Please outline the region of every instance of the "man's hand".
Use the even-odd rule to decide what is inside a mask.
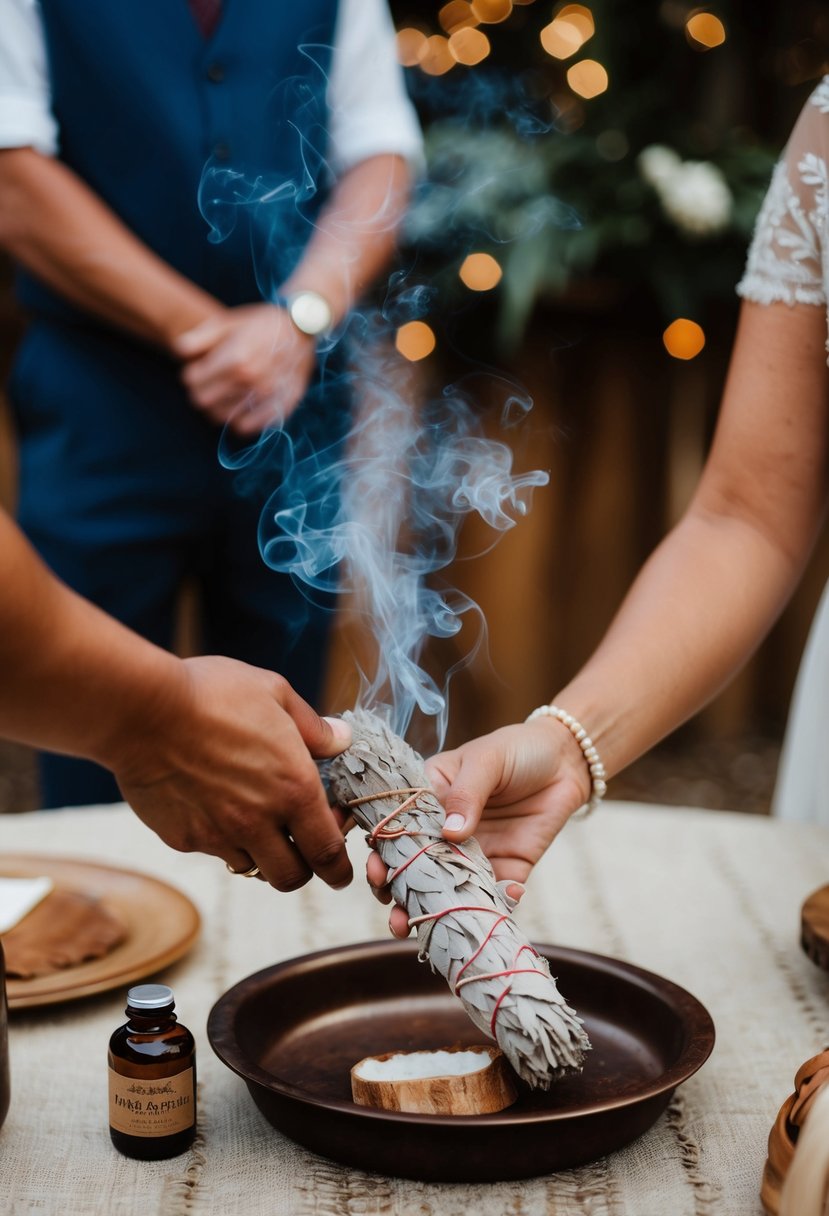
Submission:
[[[258,865],[264,878],[281,891],[291,891],[305,884],[314,872],[335,889],[347,885],[353,874],[337,818],[329,807],[313,758],[339,754],[350,742],[350,728],[337,720],[320,719],[280,676],[229,659],[208,657],[183,661],[175,693],[165,696],[139,737],[120,742],[110,763],[125,798],[143,821],[174,849],[216,854],[238,871]]]
[[[459,748],[433,757],[426,765],[432,788],[447,811],[443,837],[457,844],[474,834],[492,865],[497,879],[522,884],[572,813],[587,801],[591,786],[589,772],[577,743],[565,726],[552,719],[544,718],[521,725],[509,726],[473,740]],[[390,902],[386,869],[378,853],[372,851],[367,864],[367,878],[380,902]],[[389,918],[393,935],[405,938],[409,931],[405,910],[395,905]]]
[[[305,395],[314,369],[316,354],[314,339],[300,332],[284,309],[275,305],[263,303],[225,309],[173,340],[172,350],[184,363],[182,378],[194,406],[219,425],[227,424],[239,435],[254,435],[267,427],[281,425],[287,420]]]

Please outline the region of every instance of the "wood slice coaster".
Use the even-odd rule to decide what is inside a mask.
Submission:
[[[814,963],[824,969],[829,970],[829,884],[814,892],[803,904],[801,912],[801,944],[805,952]]]
[[[3,941],[7,974],[21,979],[30,979],[103,957],[124,940],[127,932],[126,926],[96,898],[78,891],[56,888],[19,923],[5,935]]]

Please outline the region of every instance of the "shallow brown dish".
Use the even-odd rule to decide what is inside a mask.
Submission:
[[[0,858],[0,876],[9,877],[49,876],[57,889],[75,890],[97,898],[125,925],[127,931],[125,939],[102,957],[30,979],[8,979],[7,986],[9,1007],[14,1010],[73,1000],[125,986],[160,970],[181,958],[191,948],[199,933],[200,919],[197,909],[185,894],[166,883],[147,874],[90,861],[47,855],[5,855]]]
[[[521,1084],[517,1103],[501,1113],[472,1117],[414,1115],[358,1106],[350,1099],[350,1067],[367,1054],[475,1045],[484,1041],[442,979],[417,962],[415,942],[367,942],[293,959],[247,977],[219,998],[208,1019],[208,1035],[215,1053],[245,1081],[256,1104],[271,1124],[302,1145],[345,1164],[385,1174],[446,1182],[503,1180],[530,1177],[577,1166],[621,1147],[649,1128],[667,1105],[675,1087],[702,1066],[714,1046],[714,1026],[706,1009],[684,989],[654,974],[607,957],[550,946],[536,946],[549,961],[563,993],[584,1019],[594,1047],[582,1074],[556,1083],[548,1094],[532,1093]]]

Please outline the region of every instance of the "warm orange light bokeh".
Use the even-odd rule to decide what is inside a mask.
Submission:
[[[576,28],[568,22],[556,19],[540,31],[540,40],[543,48],[550,56],[559,59],[565,59],[578,51],[583,43],[583,39]]]
[[[595,23],[591,10],[586,6],[579,4],[567,4],[556,12],[554,20],[566,21],[576,29],[581,34],[583,41],[587,41],[595,32]]]
[[[443,75],[456,65],[456,61],[449,49],[449,43],[447,38],[441,35],[433,35],[427,39],[424,51],[419,60],[419,65],[423,71],[430,75],[437,76]]]
[[[472,66],[481,62],[490,52],[491,48],[489,40],[482,31],[472,28],[463,28],[454,32],[449,39],[449,51],[457,62],[466,66]]]
[[[567,72],[567,82],[571,89],[580,96],[586,99],[591,99],[607,90],[609,83],[608,73],[602,64],[595,60],[585,59],[571,66]]]
[[[695,322],[686,318],[678,318],[667,327],[663,334],[663,342],[667,351],[672,357],[683,360],[690,360],[697,356],[705,346],[705,335],[701,326]]]
[[[405,324],[398,329],[395,340],[395,344],[399,353],[408,360],[413,362],[421,360],[431,354],[437,344],[434,332],[429,325],[421,321],[413,321]]]
[[[411,67],[417,65],[426,49],[427,37],[421,30],[414,28],[403,28],[397,34],[396,40],[397,44],[397,53],[399,61],[404,67]]]
[[[470,254],[466,257],[459,270],[459,276],[464,284],[471,290],[481,292],[492,290],[499,282],[503,273],[501,266],[493,256],[487,253],[480,252]]]
[[[470,0],[450,0],[450,2],[443,5],[438,14],[439,21],[443,29],[449,34],[466,27],[470,26],[474,27],[478,24],[478,20],[472,11]]]
[[[565,59],[576,53],[595,32],[595,25],[592,14],[589,9],[582,5],[565,5],[555,16],[552,22],[540,31],[540,40],[545,51],[553,57],[559,59]]]
[[[476,18],[483,23],[493,24],[503,22],[511,15],[513,6],[512,0],[472,0],[472,11]]]
[[[726,39],[726,31],[723,22],[711,12],[698,12],[690,16],[685,26],[686,37],[691,45],[697,50],[709,50],[723,44]]]

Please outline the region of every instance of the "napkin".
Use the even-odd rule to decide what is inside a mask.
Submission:
[[[17,878],[0,877],[0,935],[7,932],[37,906],[53,889],[53,882],[49,877]]]

